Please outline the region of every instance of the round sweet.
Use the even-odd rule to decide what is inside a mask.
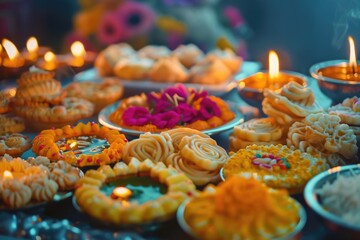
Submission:
[[[174,56],[179,59],[179,60],[185,67],[189,68],[191,67],[201,60],[204,56],[204,55],[203,51],[193,44],[189,44],[185,45],[181,45],[176,48],[172,53],[172,56]]]
[[[138,51],[138,55],[141,57],[148,58],[155,60],[158,60],[167,57],[169,57],[171,53],[170,49],[165,46],[161,46],[149,45],[144,47]]]
[[[220,50],[222,49],[217,49],[212,51],[207,54],[207,57],[213,57],[218,58],[229,68],[232,73],[236,73],[240,71],[243,60],[240,56],[238,56],[230,49]]]
[[[48,168],[50,168],[51,164],[50,160],[46,157],[40,156],[36,156],[38,157],[33,158],[35,157],[29,157],[27,160],[30,164],[38,166],[41,166],[42,165]]]
[[[155,165],[150,161],[141,162],[134,157],[128,165],[121,162],[116,164],[113,168],[106,166],[101,167],[97,171],[93,170],[86,172],[85,177],[78,182],[78,187],[75,192],[76,201],[83,211],[95,218],[102,221],[117,225],[126,224],[135,224],[150,223],[156,220],[166,218],[174,215],[178,207],[188,196],[193,196],[196,192],[195,187],[191,181],[183,174],[178,173],[175,169],[167,168],[161,162]],[[150,175],[152,179],[166,185],[167,189],[166,194],[153,200],[142,203],[137,203],[133,201],[129,200],[114,199],[113,197],[105,195],[100,189],[106,183],[115,179],[136,175]]]
[[[349,125],[356,126],[360,126],[360,102],[358,97],[354,96],[355,97],[345,99],[342,103],[336,105],[329,108],[328,111],[331,114],[337,115],[341,118],[341,122]]]
[[[225,82],[230,79],[231,74],[232,74],[230,70],[220,59],[211,57],[208,57],[203,60],[194,66],[190,69],[190,82],[195,83],[208,85],[209,84],[220,84]]]
[[[25,125],[23,119],[19,118],[20,117],[2,116],[1,114],[0,119],[0,135],[3,135],[9,133],[14,133],[21,132],[25,130]]]
[[[234,127],[234,132],[230,135],[229,139],[230,145],[230,151],[236,151],[240,149],[246,148],[246,146],[255,144],[258,145],[269,145],[286,144],[286,135],[284,134],[285,130],[282,126],[276,123],[275,119],[271,118],[260,118],[258,119],[252,119]]]
[[[222,183],[216,188],[208,188],[197,196],[193,198],[185,205],[184,214],[184,219],[186,223],[199,239],[280,239],[290,234],[298,224],[300,220],[300,207],[298,203],[288,195],[287,191],[281,191],[270,189],[260,182],[252,178],[248,179],[240,177],[234,177]]]
[[[280,145],[259,146],[252,145],[240,150],[234,154],[230,156],[230,158],[225,164],[223,168],[224,178],[228,179],[234,176],[254,177],[263,182],[270,187],[275,188],[286,188],[292,193],[301,192],[305,185],[312,177],[328,168],[326,161],[315,157],[307,153],[303,153],[298,150],[292,150],[286,146],[278,144]]]
[[[3,186],[2,193],[2,199],[5,204],[11,208],[19,208],[29,203],[31,199],[32,195],[31,189],[30,188],[19,181],[12,181],[4,188]]]
[[[86,123],[88,124],[80,123],[75,126],[66,125],[63,128],[44,130],[37,136],[34,139],[32,149],[35,154],[48,157],[52,161],[63,160],[72,165],[78,166],[101,165],[117,162],[123,157],[123,149],[127,141],[124,135],[116,131],[92,122]]]
[[[157,61],[153,66],[149,72],[149,77],[152,81],[157,82],[184,82],[188,80],[188,74],[187,70],[180,62],[177,58],[172,57],[168,57],[166,58],[162,58]]]
[[[58,186],[56,182],[50,179],[46,178],[39,178],[29,184],[29,186],[32,192],[32,199],[38,201],[49,201],[53,199],[58,190]]]
[[[39,129],[49,128],[55,126],[63,126],[77,121],[80,119],[90,117],[94,112],[94,105],[90,102],[86,100],[78,98],[65,98],[62,104],[53,106],[53,105],[48,104],[40,106],[20,106],[14,107],[14,113],[17,115],[22,117],[30,123],[34,128]]]
[[[135,52],[135,51],[129,44],[125,43],[121,43],[117,44],[114,44],[109,46],[99,53],[96,59],[94,64],[100,76],[108,76],[113,74],[113,69],[116,64],[120,59],[128,57],[136,53]]]
[[[184,127],[182,128],[177,128],[166,131],[160,134],[169,134],[171,138],[174,149],[175,152],[179,151],[179,145],[184,136],[188,136],[197,135],[204,138],[210,138],[209,136],[195,129]]]
[[[122,59],[118,61],[114,68],[114,75],[122,79],[129,80],[143,80],[147,78],[148,76],[149,71],[150,71],[154,64],[154,60],[153,60],[149,58],[142,58],[135,56],[134,57],[130,57]]]
[[[55,73],[54,72],[38,71],[28,71],[30,72],[26,72],[22,73],[20,77],[17,81],[18,86],[22,88],[23,87],[27,87],[27,86],[36,84],[46,82],[50,79],[54,79],[55,75]]]
[[[55,163],[53,163],[51,172],[50,177],[53,180],[58,184],[60,190],[65,191],[74,189],[77,181],[81,178],[82,174],[80,170],[79,169],[72,166],[64,161],[58,161]]]
[[[278,91],[274,91],[267,89],[264,90],[264,99],[262,103],[264,113],[273,118],[280,124],[289,126],[296,121],[300,121],[310,114],[322,112],[323,110],[319,104],[315,102],[315,97],[311,89],[303,86],[296,82],[290,82],[285,85]]]
[[[315,114],[311,114],[304,119],[303,121],[294,123],[289,129],[287,137],[287,145],[293,149],[299,149],[303,152],[306,152],[314,155],[318,155],[327,160],[328,164],[332,167],[343,165],[345,160],[346,163],[356,162],[358,149],[356,142],[356,136],[351,128],[346,124],[340,124],[341,119],[337,116],[324,113],[319,113]]]
[[[95,112],[98,112],[106,106],[118,100],[122,96],[123,92],[123,88],[122,83],[118,81],[110,78],[108,78],[99,83],[95,82],[74,82],[65,87],[64,90],[67,94],[68,97],[75,97],[87,100],[94,104],[95,108]]]
[[[164,162],[167,157],[174,152],[174,149],[170,135],[165,133],[158,134],[144,133],[146,134],[141,134],[139,138],[131,141],[125,145],[124,149],[123,160],[125,163],[129,163],[132,158],[134,157],[141,161],[149,159],[155,163],[160,162]]]
[[[13,133],[11,134],[1,135],[0,138],[0,155],[3,156],[4,154],[8,154],[14,157],[17,157],[21,155],[31,147],[31,140],[27,136],[17,133]]]
[[[188,159],[182,158],[181,153],[177,152],[170,155],[168,157],[165,162],[167,166],[171,166],[173,167],[178,171],[183,173],[192,180],[195,185],[200,186],[207,185],[205,184],[212,183],[216,183],[220,181],[219,170],[220,169],[212,170],[207,170],[202,168],[198,166]]]
[[[217,145],[216,141],[210,138],[204,138],[194,135],[190,137],[187,136],[183,137],[180,143],[179,147],[182,158],[192,162],[192,163],[205,170],[213,171],[218,169],[219,170],[228,159],[229,157],[225,150],[221,147]]]

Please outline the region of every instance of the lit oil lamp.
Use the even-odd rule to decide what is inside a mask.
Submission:
[[[96,54],[92,52],[86,51],[84,46],[80,41],[76,41],[71,45],[70,49],[71,51],[71,55],[68,59],[67,64],[73,68],[75,72],[78,72],[86,69],[92,67],[96,56]]]
[[[29,61],[33,62],[42,57],[49,51],[50,51],[50,48],[41,46],[39,46],[37,39],[33,36],[27,40],[26,46],[26,50],[23,51],[23,56]]]
[[[44,70],[51,71],[55,71],[57,67],[58,69],[59,63],[57,57],[53,52],[49,51],[44,55],[43,59],[42,59],[37,62],[37,66],[42,69]]]
[[[28,64],[18,50],[14,43],[7,39],[3,39],[2,41],[1,54],[0,74],[0,78],[13,78],[18,77],[21,73],[27,69],[28,65]]]
[[[310,69],[311,76],[317,79],[318,84],[321,91],[334,102],[331,103],[335,104],[341,102],[346,98],[355,96],[360,93],[360,68],[357,61],[356,56],[356,50],[353,38],[349,36],[348,41],[349,41],[350,53],[349,61],[345,60],[337,60],[329,61],[318,63],[313,65]]]
[[[261,105],[263,98],[263,93],[264,89],[269,89],[276,90],[280,88],[289,82],[293,81],[298,83],[304,86],[307,86],[307,77],[299,73],[288,71],[280,71],[278,55],[277,56],[276,52],[271,50],[269,53],[269,71],[265,71],[259,72],[240,80],[238,84],[238,91],[240,96],[244,101],[250,105],[255,107],[261,110]]]
[[[10,185],[13,180],[14,182],[14,178],[11,172],[7,170],[6,169],[3,173],[2,180],[2,188],[6,188]]]
[[[132,195],[132,191],[129,189],[125,187],[116,187],[113,191],[110,197],[114,199],[120,200],[121,202],[124,206],[128,206],[130,204],[128,200]]]
[[[3,60],[3,66],[9,68],[17,68],[21,67],[25,64],[25,60],[24,59],[20,54],[14,43],[7,39],[3,39],[2,44],[6,52],[8,57],[4,59]]]

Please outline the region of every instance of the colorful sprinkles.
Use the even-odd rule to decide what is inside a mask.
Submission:
[[[281,158],[277,156],[275,156],[271,154],[261,154],[257,153],[251,158],[252,162],[253,165],[258,166],[261,168],[271,171],[274,170],[284,170],[289,169],[292,167],[291,166],[287,160],[287,159],[283,157]]]

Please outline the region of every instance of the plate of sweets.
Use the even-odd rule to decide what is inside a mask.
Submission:
[[[198,195],[184,202],[179,208],[177,214],[178,223],[183,230],[196,239],[215,239],[219,240],[234,239],[296,239],[304,226],[306,221],[306,213],[303,207],[294,199],[290,197],[286,190],[276,190],[269,187],[253,178],[247,178],[235,176],[217,186],[209,185]]]
[[[205,91],[199,91],[189,88],[182,84],[178,84],[167,88],[160,92],[155,92],[133,96],[116,103],[105,108],[99,113],[99,122],[105,126],[118,130],[125,134],[136,136],[146,132],[151,132],[153,133],[165,131],[174,128],[185,127],[195,129],[209,135],[219,133],[228,130],[243,121],[243,116],[233,103],[227,102],[218,97],[212,96]]]
[[[140,161],[136,158],[132,158],[129,163],[119,162],[112,167],[108,165],[104,165],[96,170],[90,170],[86,172],[84,178],[77,182],[77,188],[73,200],[74,207],[79,211],[90,216],[92,220],[99,225],[112,228],[141,229],[152,229],[156,224],[161,223],[175,217],[177,209],[182,202],[191,196],[195,195],[197,191],[195,186],[187,176],[173,168],[165,166],[162,162],[154,163],[150,160]]]
[[[119,131],[102,126],[93,122],[83,123],[81,122],[74,126],[68,125],[61,128],[44,130],[33,139],[32,151],[39,156],[44,156],[55,162],[62,160],[74,166],[81,167],[89,167],[115,163],[119,161],[122,157],[123,152],[123,148],[127,141],[124,135],[119,132]]]
[[[205,53],[194,44],[182,45],[172,51],[165,46],[160,46],[150,45],[136,51],[129,45],[124,43],[110,45],[99,54],[95,62],[95,68],[80,73],[75,76],[75,81],[101,81],[103,78],[111,76],[121,81],[127,90],[146,92],[157,91],[177,83],[183,83],[192,88],[199,89],[202,87],[213,95],[221,95],[233,89],[237,85],[234,81],[238,74],[250,74],[254,73],[260,69],[261,65],[255,62],[245,62],[230,49],[222,50],[218,49]]]
[[[64,161],[60,161],[56,163],[50,163],[50,160],[45,157],[28,158],[27,160],[19,158],[13,158],[5,153],[5,156],[0,159],[0,210],[25,210],[44,206],[49,202],[56,202],[72,196],[72,191],[74,190],[76,182],[84,176],[81,170],[68,164]]]

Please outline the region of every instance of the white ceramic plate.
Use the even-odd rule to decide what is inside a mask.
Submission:
[[[237,80],[249,75],[253,74],[257,72],[261,69],[262,65],[257,62],[249,62],[245,61],[240,72],[233,75],[233,77],[224,83],[215,85],[209,85],[189,83],[184,83],[185,87],[190,87],[198,90],[202,89],[206,91],[211,95],[219,96],[224,94],[230,91],[237,86]],[[154,82],[146,79],[134,81],[121,79],[114,77],[112,77],[121,81],[125,89],[135,94],[145,92],[150,92],[154,91],[157,92],[170,86],[174,86],[174,83],[164,83]],[[92,68],[79,73],[74,76],[74,81],[87,81],[100,82],[104,77],[99,76],[96,68]]]
[[[116,103],[115,103],[106,107],[100,111],[98,118],[99,123],[105,126],[110,128],[115,129],[125,134],[133,136],[138,136],[141,134],[146,133],[144,132],[125,128],[118,125],[110,121],[108,117],[109,117],[110,113],[116,110],[121,101]],[[206,134],[211,135],[223,132],[233,128],[234,126],[238,125],[245,120],[243,115],[236,106],[235,103],[229,102],[227,102],[231,109],[235,114],[235,118],[225,124],[218,127],[204,130],[202,132]]]

